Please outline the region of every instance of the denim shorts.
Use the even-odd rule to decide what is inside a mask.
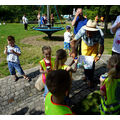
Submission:
[[[16,74],[16,71],[17,71],[20,75],[24,75],[24,72],[23,69],[21,68],[21,65],[17,63],[14,62],[11,62],[10,61],[8,62],[8,67],[11,75],[15,75]],[[15,71],[15,70],[17,70]]]
[[[64,49],[67,50],[67,49],[70,50],[70,43],[64,42]]]

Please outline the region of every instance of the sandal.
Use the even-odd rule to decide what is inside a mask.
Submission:
[[[24,79],[29,80],[31,80],[26,76],[24,76]]]

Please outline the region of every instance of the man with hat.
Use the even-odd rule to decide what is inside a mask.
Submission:
[[[98,27],[96,22],[91,20],[88,20],[87,24],[81,28],[75,36],[73,40],[71,41],[71,45],[72,51],[71,55],[74,57],[76,56],[75,45],[76,41],[80,38],[82,39],[81,52],[82,55],[87,56],[92,56],[94,57],[94,61],[92,69],[85,69],[85,74],[86,78],[88,81],[90,87],[94,86],[93,85],[93,80],[94,72],[95,64],[100,58],[104,50],[104,35],[101,29],[99,28]]]

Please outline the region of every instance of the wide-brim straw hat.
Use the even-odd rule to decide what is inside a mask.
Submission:
[[[90,21],[89,19],[87,23],[84,27],[83,25],[83,29],[87,30],[88,31],[96,31],[100,30],[96,27],[97,25],[96,21],[90,19]]]

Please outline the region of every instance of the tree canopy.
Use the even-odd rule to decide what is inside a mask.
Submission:
[[[102,16],[105,18],[106,18],[106,14],[108,14],[109,12],[108,21],[116,20],[115,19],[118,14],[119,16],[120,10],[120,6],[112,6],[106,5],[108,6],[102,5],[90,5],[92,6],[88,5],[57,5],[56,7],[52,5],[51,7],[50,5],[50,12],[53,13],[56,18],[57,18],[58,14],[60,17],[61,13],[63,15],[67,14],[71,14],[72,16],[73,12],[73,8],[77,9],[78,8],[83,8],[83,11],[84,15],[87,15],[88,19],[94,19],[94,18],[97,14],[99,17]],[[32,21],[37,20],[37,17],[36,17],[38,13],[39,10],[41,14],[46,14],[46,6],[40,5],[1,5],[0,8],[0,16],[1,20],[0,21],[15,22],[20,22],[21,18],[22,18],[23,14],[26,14],[28,18],[31,22],[32,19]],[[110,8],[109,11],[106,12],[106,8]]]

